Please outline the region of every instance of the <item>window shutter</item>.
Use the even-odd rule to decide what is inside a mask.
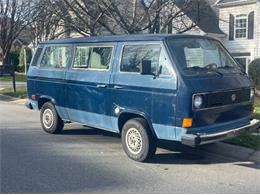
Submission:
[[[229,16],[229,40],[234,40],[234,17],[231,13]]]
[[[253,11],[249,13],[248,18],[248,39],[253,39],[254,37],[254,11]]]

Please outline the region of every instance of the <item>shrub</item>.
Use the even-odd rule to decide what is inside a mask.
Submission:
[[[26,54],[26,61],[27,69],[28,71],[28,67],[32,57],[32,52],[30,48],[26,47],[22,47],[21,51],[20,49],[19,60],[19,64],[18,71],[20,72],[24,72],[25,66],[25,52]]]
[[[248,73],[250,78],[252,79],[255,85],[260,85],[260,58],[256,58],[258,59],[253,60],[249,65]]]
[[[11,50],[8,56],[8,64],[13,64],[15,67],[16,72],[18,70],[19,58],[19,50]]]

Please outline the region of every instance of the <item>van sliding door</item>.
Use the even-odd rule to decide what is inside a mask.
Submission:
[[[111,72],[112,57],[114,52],[115,44],[109,43],[107,44],[87,44],[75,45],[74,50],[74,60],[71,67],[68,71],[66,75],[67,85],[67,110],[71,121],[82,123],[90,126],[104,129],[111,130],[111,126],[110,115],[108,107],[110,103],[110,88],[109,83]]]

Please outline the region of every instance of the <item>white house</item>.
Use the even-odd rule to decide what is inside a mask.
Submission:
[[[219,8],[219,27],[225,35],[221,40],[234,57],[245,67],[246,71],[248,71],[248,64],[253,60],[260,57],[260,0],[218,0],[215,5]]]

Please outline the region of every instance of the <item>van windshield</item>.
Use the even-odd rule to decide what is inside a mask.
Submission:
[[[234,73],[241,72],[241,68],[233,59],[230,55],[223,47],[219,42],[211,39],[201,38],[179,38],[177,39],[172,39],[168,40],[168,45],[170,49],[171,54],[173,55],[182,71],[186,75],[190,75],[213,74],[219,74],[221,75],[227,73]]]

